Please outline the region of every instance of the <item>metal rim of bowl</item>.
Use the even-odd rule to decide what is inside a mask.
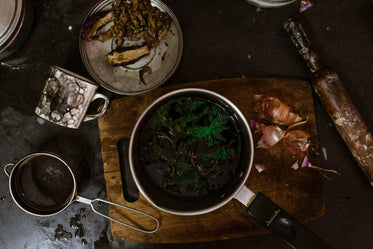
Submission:
[[[31,1],[19,0],[15,0],[15,7],[12,19],[9,24],[0,37],[0,59],[6,58],[18,49],[25,41],[29,34],[31,30],[33,19],[33,7]]]
[[[9,180],[8,184],[10,193],[13,200],[20,209],[29,214],[36,216],[42,217],[46,217],[54,215],[59,213],[65,210],[75,200],[76,196],[77,187],[76,178],[74,173],[66,161],[59,156],[53,153],[49,152],[35,152],[37,153],[32,153],[25,156],[17,162],[14,165],[9,176]],[[16,191],[13,188],[14,177],[13,175],[15,171],[18,167],[22,167],[26,161],[36,157],[40,157],[41,156],[45,156],[53,158],[59,161],[66,166],[70,173],[73,181],[73,189],[69,198],[59,207],[54,211],[47,213],[39,213],[35,211],[30,207],[25,204],[21,203],[18,199]]]
[[[79,43],[79,49],[80,53],[84,66],[92,78],[97,81],[99,85],[112,92],[123,95],[136,95],[148,92],[153,90],[157,88],[167,81],[174,73],[178,67],[180,63],[182,55],[183,47],[183,39],[182,34],[181,27],[176,17],[170,8],[164,3],[160,0],[151,0],[151,3],[155,4],[156,7],[160,7],[160,9],[166,12],[171,18],[178,32],[179,39],[178,50],[178,54],[177,59],[174,65],[166,77],[161,80],[153,86],[146,89],[135,91],[122,91],[115,88],[108,84],[102,80],[100,78],[92,69],[89,65],[89,61],[85,50],[85,46],[82,40],[85,40],[80,36]],[[112,0],[102,0],[95,5],[88,13],[84,20],[95,14],[112,3]]]

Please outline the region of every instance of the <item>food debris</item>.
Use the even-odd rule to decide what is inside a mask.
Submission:
[[[311,1],[306,0],[302,0],[300,5],[300,9],[299,12],[303,12],[305,11],[313,5]]]
[[[305,154],[310,144],[310,135],[308,132],[301,130],[291,130],[284,135],[284,145],[286,149],[290,152],[293,157],[298,159],[304,157]]]
[[[146,66],[142,68],[139,72],[140,82],[144,84],[145,86],[146,84],[146,83],[144,79],[144,77],[145,73],[150,74],[152,73],[150,72],[152,72],[150,67],[148,66]]]
[[[284,136],[285,135],[285,131],[280,128],[281,127],[271,125],[269,126],[265,126],[261,129],[257,130],[256,134],[257,133],[261,133],[262,135],[261,139],[258,141],[257,148],[260,148],[267,149],[271,147],[281,140]]]
[[[297,170],[301,167],[302,168],[306,168],[306,167],[314,169],[319,171],[326,179],[331,180],[330,177],[326,176],[323,172],[327,172],[332,173],[339,175],[341,174],[339,172],[334,170],[326,169],[312,165],[307,156],[306,155],[303,159],[303,160],[300,167],[299,166],[299,160],[295,161],[291,167],[292,169]]]
[[[114,50],[124,50],[128,48],[123,48],[124,41],[143,41],[143,44],[139,47],[146,47],[146,51],[158,45],[158,43],[164,39],[171,25],[171,19],[168,14],[151,5],[150,0],[134,0],[130,1],[120,0],[114,0],[112,6],[112,10],[97,13],[87,19],[82,28],[82,37],[88,41],[94,40],[98,40],[103,42],[113,38]],[[138,59],[149,54],[148,53],[124,62],[127,65],[135,63]],[[107,61],[114,66],[123,66],[123,63],[112,63],[113,59]],[[113,51],[108,54],[108,56],[112,55]]]
[[[343,126],[344,123],[346,119],[344,118],[339,118],[335,120],[335,124],[338,126]]]
[[[283,125],[288,126],[297,122],[301,121],[303,119],[299,115],[295,114],[291,111],[291,107],[283,103],[277,98],[273,96],[269,95],[254,95],[253,99],[254,103],[254,110],[258,115],[259,121],[264,122],[271,122],[279,125]]]
[[[121,47],[121,48],[114,50],[107,55],[108,62],[112,65],[117,66],[124,66],[132,64],[139,60],[141,58],[145,56],[149,55],[150,52],[148,46],[145,45],[143,46]]]
[[[298,161],[299,160],[295,161],[291,167],[292,169],[297,170],[299,169],[299,165]]]
[[[162,61],[164,61],[166,56],[166,52],[164,53],[163,54],[161,58]]]
[[[298,114],[293,113],[290,106],[284,104],[276,97],[269,95],[262,94],[260,95],[254,95],[253,99],[254,109],[258,116],[258,121],[253,120],[249,121],[250,126],[254,131],[254,133],[263,134],[257,144],[257,148],[267,149],[278,143],[282,138],[283,140],[285,148],[292,154],[292,156],[298,159],[303,157],[309,145],[309,140],[310,136],[308,132],[300,130],[293,130],[294,128],[307,122],[307,120],[303,120]]]
[[[163,40],[169,29],[171,23],[171,19],[168,14],[151,5],[150,0],[133,0],[129,2],[122,0],[117,0],[113,2],[113,10],[106,12],[100,12],[89,18],[83,26],[82,35],[88,40],[97,39],[101,41],[105,41],[111,38],[115,39],[117,47],[122,47],[124,40],[136,41],[142,38],[145,40],[145,44],[150,48],[156,46],[159,42]],[[113,23],[108,30],[103,29],[108,23]]]
[[[60,241],[64,240],[67,241],[72,239],[72,235],[71,233],[64,230],[62,225],[59,224],[57,229],[55,231],[55,235],[54,237],[56,241]]]
[[[103,27],[109,23],[114,20],[114,15],[113,11],[106,11],[104,12],[99,12],[88,18],[82,27],[82,35],[86,40],[90,41],[94,39],[97,39],[97,34]]]
[[[322,151],[325,161],[327,161],[327,149],[324,147],[320,148],[322,149]]]
[[[249,125],[252,131],[255,132],[260,128],[259,123],[255,120],[249,120]]]
[[[325,169],[312,165],[307,155],[310,144],[310,136],[309,132],[301,129],[299,127],[307,123],[308,119],[304,119],[296,113],[293,113],[290,106],[283,103],[276,97],[271,95],[260,94],[253,97],[254,110],[257,114],[257,120],[249,120],[249,126],[255,134],[261,134],[261,137],[257,143],[257,148],[268,149],[276,144],[281,140],[283,140],[283,144],[287,151],[291,154],[295,161],[291,166],[292,169],[296,170],[307,167],[320,171],[323,176],[330,180],[323,172],[331,172],[339,175],[338,171]],[[255,166],[259,173],[266,169],[266,167],[258,162]],[[323,150],[324,156],[326,159],[326,150]]]
[[[260,174],[263,170],[267,169],[266,168],[265,165],[258,163],[257,164],[256,162],[255,167]]]

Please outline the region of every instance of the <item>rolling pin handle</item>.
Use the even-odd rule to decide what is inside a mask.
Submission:
[[[309,39],[302,26],[298,20],[296,18],[292,17],[285,21],[283,25],[285,29],[288,33],[290,37],[290,38],[300,54],[303,58],[311,72],[313,73],[317,71],[318,69],[322,67],[322,65],[317,54],[313,51],[310,40]]]

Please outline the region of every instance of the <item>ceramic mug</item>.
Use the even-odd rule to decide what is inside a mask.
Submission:
[[[51,66],[49,76],[45,83],[45,85],[38,105],[35,110],[35,113],[40,117],[51,122],[65,127],[77,129],[82,122],[96,119],[104,115],[108,108],[110,101],[108,97],[102,94],[96,92],[98,85],[92,81],[86,78],[76,74],[68,70],[55,66]],[[89,106],[95,99],[103,99],[104,103],[103,107],[97,114],[86,114]]]

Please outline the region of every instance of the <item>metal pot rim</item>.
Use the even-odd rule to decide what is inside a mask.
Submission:
[[[8,18],[4,18],[3,21],[7,19],[6,23],[2,23],[5,28],[1,31],[0,38],[0,59],[4,59],[16,51],[25,42],[28,37],[32,27],[33,21],[33,8],[31,0],[11,0],[15,2],[13,12],[10,12],[8,9],[7,15],[11,13],[12,15]]]
[[[4,29],[1,31],[0,36],[0,47],[8,41],[9,37],[11,37],[12,36],[21,17],[23,7],[22,0],[18,0],[14,1],[14,8],[12,12],[9,11],[9,8],[6,12],[8,13],[4,16],[8,17],[8,22],[6,23],[2,23],[3,26],[4,24]]]

